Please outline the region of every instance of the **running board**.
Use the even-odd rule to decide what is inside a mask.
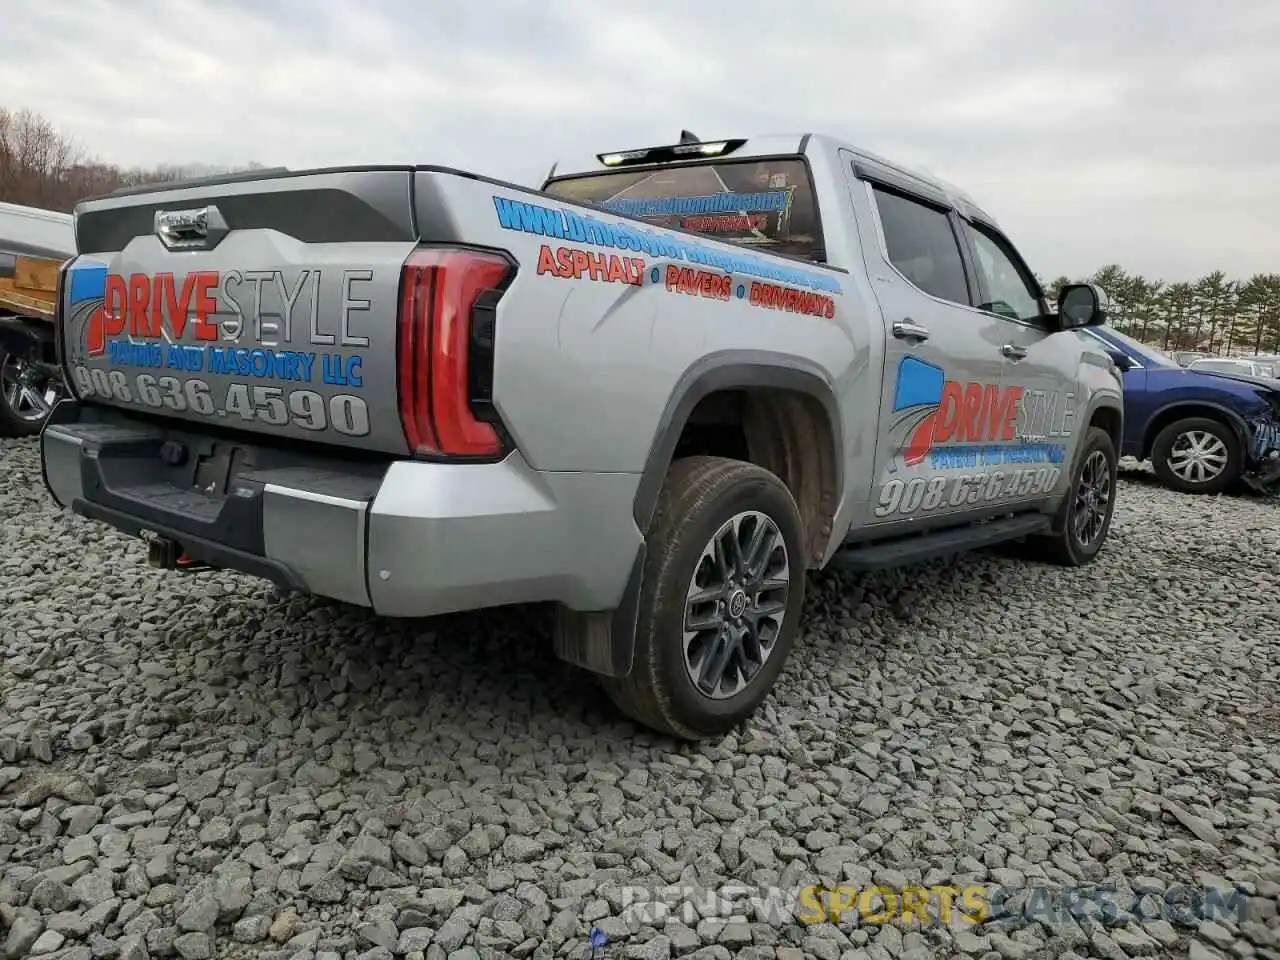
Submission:
[[[1051,518],[1041,513],[1031,513],[892,540],[865,544],[853,544],[842,547],[830,560],[829,567],[862,571],[880,570],[933,559],[985,547],[1031,535],[1047,533],[1051,528]]]

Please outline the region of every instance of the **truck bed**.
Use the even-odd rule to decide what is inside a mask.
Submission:
[[[48,320],[53,318],[56,308],[57,273],[61,264],[76,253],[72,215],[0,202],[0,314],[9,313]]]

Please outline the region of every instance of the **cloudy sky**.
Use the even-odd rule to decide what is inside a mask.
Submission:
[[[0,60],[0,104],[37,109],[103,160],[128,165],[193,162],[306,166],[348,162],[437,161],[536,186],[556,157],[673,141],[683,126],[707,139],[761,132],[828,132],[894,159],[927,168],[965,188],[998,218],[1041,275],[1085,275],[1109,260],[1154,278],[1188,279],[1218,267],[1235,276],[1280,270],[1280,3],[1270,0],[972,0],[891,5],[831,0],[651,0],[635,5],[609,0],[477,0],[467,5],[428,0],[3,0],[6,56]]]

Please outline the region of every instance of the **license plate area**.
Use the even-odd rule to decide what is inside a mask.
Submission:
[[[140,529],[165,529],[225,545],[249,554],[262,553],[261,484],[241,479],[252,470],[254,449],[179,430],[138,424],[126,432],[87,426],[80,469],[85,500],[138,519]]]
[[[67,401],[54,409],[47,429],[56,430],[62,450],[73,444],[79,483],[64,504],[74,510],[136,535],[150,530],[186,546],[195,540],[226,547],[242,556],[264,556],[263,504],[268,484],[346,500],[370,502],[376,496],[389,461],[300,451],[281,445],[255,444],[135,417],[112,408]]]

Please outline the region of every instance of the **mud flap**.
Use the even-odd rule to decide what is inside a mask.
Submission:
[[[607,677],[620,678],[630,675],[633,663],[640,591],[646,552],[643,543],[639,549],[620,605],[612,611],[588,612],[574,611],[562,606],[557,608],[553,638],[554,651],[559,658],[587,670]]]

